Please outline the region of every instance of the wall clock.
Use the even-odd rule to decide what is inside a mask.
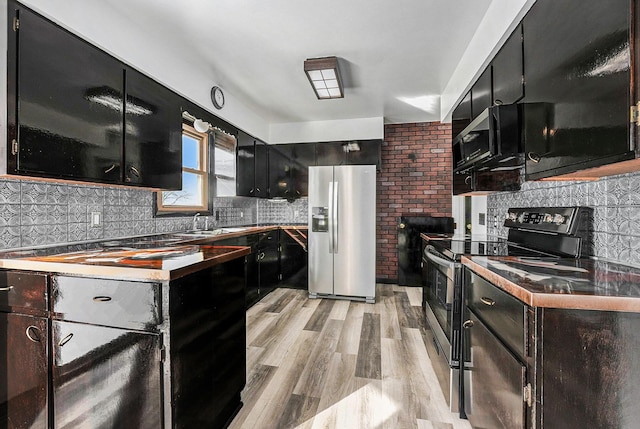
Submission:
[[[224,105],[225,101],[224,94],[221,88],[217,86],[213,86],[211,90],[211,99],[213,104],[215,108],[220,109],[222,109]]]

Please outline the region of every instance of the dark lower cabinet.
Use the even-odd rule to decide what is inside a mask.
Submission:
[[[241,406],[240,393],[244,387],[246,378],[246,331],[244,257],[196,272],[171,283],[170,290],[171,337],[170,348],[171,385],[173,428],[223,428]]]
[[[280,247],[281,251],[280,255],[281,279],[282,285],[292,288],[303,289],[308,289],[308,255],[305,247],[295,240],[282,229],[280,232]]]
[[[29,315],[9,313],[0,313],[0,381],[0,427],[10,429],[45,429],[49,427],[48,416],[49,397],[48,392],[48,326],[46,317],[34,317]]]
[[[81,427],[101,428],[102,429],[124,427],[147,429],[163,428],[160,334],[63,321],[53,321],[52,330],[53,356],[52,378],[54,427],[71,429]]]
[[[526,368],[476,316],[473,312],[469,312],[470,316],[467,323],[470,355],[465,382],[465,414],[474,428],[501,428],[508,429],[525,428],[525,412],[526,404],[523,400],[523,392],[526,385]]]

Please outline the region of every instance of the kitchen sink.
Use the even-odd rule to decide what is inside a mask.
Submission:
[[[230,227],[228,228],[219,228],[211,230],[196,230],[179,233],[174,233],[174,235],[184,237],[203,237],[214,236],[227,233],[239,232],[243,231],[247,229],[247,227]]]

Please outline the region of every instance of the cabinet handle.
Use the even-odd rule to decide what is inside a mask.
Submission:
[[[26,328],[25,332],[28,339],[33,342],[37,343],[41,342],[40,331],[38,327],[31,325]]]
[[[495,301],[493,299],[486,297],[481,297],[481,302],[488,306],[493,306],[495,305]]]
[[[470,184],[470,182],[472,178],[471,174],[470,176],[469,174],[465,179],[465,184]]]
[[[95,296],[94,298],[93,296],[93,301],[100,302],[107,302],[112,300],[112,298],[108,296]]]
[[[472,328],[474,326],[474,322],[471,320],[467,320],[462,324],[463,328],[468,329]]]
[[[117,165],[115,164],[113,164],[105,170],[104,171],[105,174],[110,172],[117,168]]]
[[[263,260],[265,257],[266,256],[264,252],[263,251],[260,255],[260,260]]]
[[[134,174],[135,176],[140,177],[140,173],[138,169],[134,166],[130,166],[130,172]]]
[[[296,194],[299,195],[301,195],[301,192],[297,190],[296,189]]]
[[[253,194],[254,193],[254,189],[253,188],[248,192],[251,194]]]
[[[289,189],[285,190],[285,195],[291,191],[287,190]]]
[[[13,286],[8,286],[6,287],[0,287],[0,291],[9,291],[13,289],[15,287]]]
[[[528,159],[535,163],[536,163],[540,162],[541,158],[539,155],[533,152],[528,152],[527,155]]]
[[[261,193],[260,188],[256,188],[256,190],[259,194],[260,191]]]
[[[503,101],[499,99],[495,99],[497,100],[494,100],[494,105],[498,106],[503,104]]]
[[[58,342],[58,346],[61,347],[62,347],[71,340],[74,334],[72,333],[70,333]]]

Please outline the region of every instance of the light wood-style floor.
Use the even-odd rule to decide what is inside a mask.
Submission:
[[[423,319],[421,308],[421,288],[401,287],[393,285],[378,285],[376,304],[320,299],[308,300],[306,290],[277,289],[247,312],[247,385],[242,395],[244,406],[230,425],[230,429],[247,428],[256,429],[315,428],[338,429],[470,429],[468,421],[459,419],[448,410],[425,348]]]

